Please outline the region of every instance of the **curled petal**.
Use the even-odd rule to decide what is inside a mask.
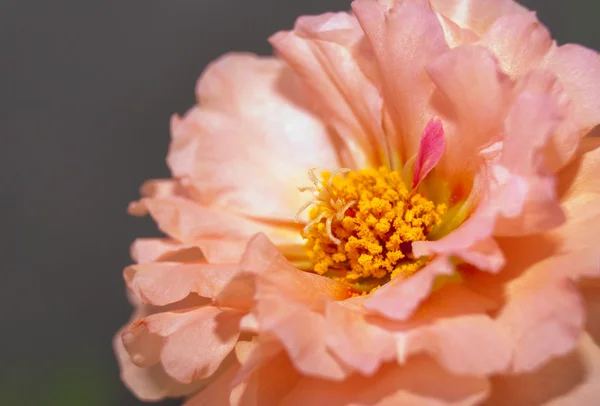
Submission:
[[[415,329],[400,337],[398,341],[398,351],[399,359],[404,360],[408,354],[424,352],[430,355],[446,368],[453,373],[460,374],[487,375],[506,371],[510,364],[512,353],[512,344],[499,325],[487,315],[468,315],[454,318],[442,319],[436,321],[430,325]],[[474,348],[486,348],[484,352],[474,351]]]
[[[254,220],[213,207],[202,206],[191,200],[179,198],[157,199],[146,199],[130,204],[129,213],[136,215],[143,215],[150,214],[157,223],[159,228],[167,235],[183,243],[193,243],[199,240],[220,238],[237,241],[242,240],[247,241],[252,235],[262,231],[267,232],[270,238],[279,243],[296,244],[302,241],[300,235],[296,230],[273,226],[265,222]]]
[[[414,162],[413,190],[417,188],[420,183],[437,164],[443,156],[446,145],[442,121],[435,118],[430,120],[425,129],[422,136],[416,161]]]
[[[448,49],[442,28],[438,19],[426,0],[402,1],[388,9],[383,3],[367,0],[357,0],[352,3],[353,10],[373,50],[381,79],[384,102],[391,119],[389,130],[392,134],[390,141],[391,148],[402,152],[404,162],[417,153],[422,132],[432,114],[430,114],[429,99],[434,89],[434,85],[425,72],[425,65],[435,57]]]
[[[535,369],[554,356],[563,355],[575,347],[583,326],[585,314],[581,296],[572,282],[567,279],[553,277],[552,266],[561,266],[560,261],[555,261],[551,258],[545,262],[539,263],[530,269],[522,276],[509,284],[507,290],[507,304],[498,316],[498,321],[508,333],[514,344],[515,352],[512,363],[512,369],[516,372],[527,372]]]
[[[113,346],[121,372],[121,379],[125,384],[135,395],[140,400],[149,402],[158,401],[168,397],[179,397],[188,395],[201,389],[209,383],[206,381],[200,380],[187,384],[182,383],[175,380],[166,373],[162,365],[158,364],[148,367],[142,367],[135,365],[132,361],[129,353],[125,350],[120,333],[118,333],[113,340]]]
[[[339,167],[336,152],[325,126],[311,113],[298,77],[281,60],[271,57],[259,57],[249,54],[227,54],[210,65],[199,80],[197,87],[198,106],[190,110],[173,128],[173,137],[167,161],[175,177],[187,178],[203,192],[198,197],[202,204],[226,207],[231,211],[254,216],[287,220],[292,218],[303,196],[294,188],[304,180],[306,168],[315,167],[330,169]]]
[[[192,293],[196,293],[202,297],[215,298],[229,281],[239,270],[238,265],[185,264],[175,263],[153,263],[142,265],[134,265],[124,269],[124,277],[128,286],[138,297],[143,302],[158,306],[162,306],[180,301]]]
[[[494,53],[498,59],[503,70],[512,77],[517,77],[526,73],[541,63],[554,44],[547,29],[538,21],[534,12],[506,15],[496,20],[484,36],[483,41]]]
[[[414,405],[439,406],[443,405],[464,406],[477,405],[486,397],[489,391],[489,385],[485,378],[470,376],[457,376],[446,371],[429,358],[424,356],[417,356],[405,365],[400,366],[395,363],[389,363],[372,377],[363,377],[359,375],[355,375],[342,382],[333,382],[304,376],[283,401],[281,406],[305,406],[315,399],[319,399],[324,405],[333,406],[359,405],[364,406],[407,406]]]
[[[382,364],[395,359],[395,342],[391,333],[380,327],[367,322],[362,311],[359,311],[335,302],[328,302],[325,315],[327,321],[326,330],[326,341],[329,348],[342,361],[363,375],[370,376],[374,374]]]
[[[433,283],[436,277],[442,275],[449,275],[454,271],[451,265],[443,256],[435,259],[417,273],[405,280],[397,278],[376,291],[365,301],[364,306],[366,310],[397,320],[404,320],[410,317],[419,305],[430,293],[433,287]]]
[[[123,340],[126,346],[130,343],[139,342],[146,335],[155,335],[162,338],[160,356],[161,362],[167,374],[181,383],[189,383],[193,381],[211,376],[234,347],[239,334],[238,324],[241,317],[240,313],[230,310],[223,310],[210,306],[205,306],[187,311],[158,313],[147,317],[129,327],[123,334]],[[199,346],[199,341],[205,345]]]
[[[270,41],[278,52],[293,68],[306,83],[322,120],[336,129],[353,157],[352,167],[369,165],[378,166],[387,151],[381,120],[382,114],[382,99],[379,90],[366,74],[366,65],[373,64],[369,57],[370,52],[365,45],[364,34],[355,17],[348,13],[329,13],[318,16],[301,17],[297,20],[294,31],[278,33],[271,37]],[[367,159],[361,158],[364,153]]]
[[[491,378],[492,390],[491,395],[485,404],[491,406],[503,406],[509,404],[513,406],[524,406],[537,405],[554,406],[595,405],[600,397],[600,348],[594,342],[589,335],[585,334],[580,339],[576,350],[567,355],[555,358],[544,366],[530,373],[510,375],[499,375]]]

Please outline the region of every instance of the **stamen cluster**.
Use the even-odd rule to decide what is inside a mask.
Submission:
[[[310,221],[304,229],[307,253],[313,264],[316,273],[345,281],[359,290],[368,291],[399,275],[407,276],[419,269],[423,261],[414,259],[411,254],[411,242],[426,240],[428,234],[439,222],[446,209],[444,204],[436,204],[417,193],[407,189],[400,173],[384,167],[379,169],[363,169],[356,171],[341,169],[332,173],[323,171],[320,181],[312,170],[308,173],[315,186],[301,189],[311,191],[315,197],[300,210],[311,206],[309,217]]]

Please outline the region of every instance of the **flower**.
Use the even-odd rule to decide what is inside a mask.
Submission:
[[[143,198],[129,207],[134,215],[151,214],[167,238],[136,240],[131,251],[136,262],[123,273],[137,311],[131,322],[114,339],[124,381],[140,399],[155,400],[169,396],[188,396],[187,405],[507,405],[592,405],[600,402],[600,259],[597,242],[600,235],[600,139],[587,136],[600,121],[600,58],[595,52],[576,45],[558,46],[534,14],[510,0],[355,0],[351,12],[298,18],[294,30],[272,36],[277,58],[230,53],[212,64],[197,83],[198,104],[183,117],[172,117],[172,142],[167,160],[174,179],[149,181],[142,188]]]

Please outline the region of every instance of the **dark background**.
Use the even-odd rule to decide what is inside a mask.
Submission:
[[[2,238],[0,249],[0,405],[83,406],[139,405],[120,383],[111,347],[112,334],[129,318],[130,307],[125,298],[121,271],[129,262],[128,246],[136,237],[158,235],[151,221],[126,216],[127,203],[138,197],[138,186],[146,179],[169,176],[164,160],[169,142],[168,124],[171,113],[182,113],[194,103],[194,84],[208,62],[228,51],[243,50],[264,54],[272,53],[266,39],[273,32],[291,27],[297,15],[348,9],[349,0],[122,0],[118,1],[44,0],[0,0],[0,205]],[[577,42],[599,50],[600,46],[600,3],[595,0],[523,1],[535,10],[560,42]]]

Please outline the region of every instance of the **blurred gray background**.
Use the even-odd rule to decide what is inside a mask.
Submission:
[[[159,235],[150,220],[127,217],[126,204],[138,197],[138,187],[145,179],[169,176],[164,160],[169,142],[168,124],[171,113],[182,113],[194,103],[194,84],[208,62],[228,51],[241,50],[271,54],[266,38],[275,31],[290,28],[298,15],[348,9],[350,0],[128,0],[122,1],[41,0],[4,0],[0,1],[0,174],[1,207],[0,276],[0,405],[83,406],[140,405],[121,385],[111,347],[112,334],[129,318],[130,307],[125,298],[121,270],[130,263],[128,246],[138,236]],[[561,43],[574,42],[600,49],[600,3],[596,0],[529,0],[522,3],[538,10],[538,15]]]

